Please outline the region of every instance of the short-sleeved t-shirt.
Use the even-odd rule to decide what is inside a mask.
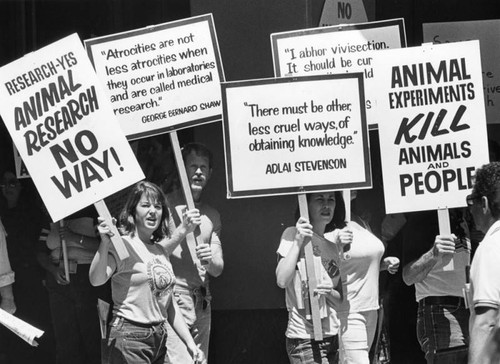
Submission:
[[[163,322],[167,317],[167,307],[171,300],[173,287],[175,283],[175,276],[168,258],[163,248],[158,244],[145,244],[136,237],[123,236],[122,240],[130,256],[123,260],[116,258],[117,268],[111,280],[114,315],[136,322],[149,324]],[[112,247],[110,251],[114,256],[116,252]]]
[[[345,295],[343,301],[337,306],[337,311],[342,313],[353,312],[364,312],[379,309],[379,284],[380,262],[385,249],[382,241],[366,229],[362,227],[354,221],[350,221],[347,225],[353,232],[353,241],[349,251],[350,259],[342,259],[340,263],[340,269],[342,280],[343,291]]]
[[[471,250],[470,239],[464,236],[464,231],[460,231],[461,227],[465,223],[458,213],[452,212],[458,216],[451,218],[451,231],[459,238],[456,247],[453,270],[443,270],[444,263],[437,263],[428,274],[421,282],[415,283],[415,293],[417,302],[426,297],[433,296],[451,296],[462,297],[462,290],[465,286],[465,270],[470,261],[470,252]],[[423,211],[410,214],[407,223],[404,228],[403,235],[403,243],[402,266],[406,265],[413,262],[418,259],[432,248],[436,237],[439,233],[439,227],[436,211]]]
[[[471,288],[474,306],[479,307],[483,306],[498,309],[500,308],[500,221],[496,221],[489,229],[484,238],[477,249],[471,265]]]
[[[289,316],[287,328],[285,335],[289,338],[304,339],[310,339],[314,337],[314,332],[312,322],[306,318],[306,314],[305,309],[299,307],[298,299],[302,300],[302,297],[297,297],[296,288],[301,286],[301,275],[298,267],[295,272],[295,276],[285,289],[285,295],[286,305]],[[334,281],[338,276],[338,251],[336,246],[333,242],[333,233],[325,233],[325,240],[314,236],[312,239],[314,255],[321,257],[321,277],[328,277]],[[324,336],[333,336],[337,334],[339,325],[336,313],[333,308],[334,304],[332,295],[326,295],[326,316],[321,320],[323,333]],[[288,227],[282,234],[281,241],[277,253],[282,258],[286,257],[294,242],[296,231],[296,227]]]

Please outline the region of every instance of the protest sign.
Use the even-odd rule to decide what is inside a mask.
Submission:
[[[475,40],[480,40],[481,59],[483,83],[484,97],[486,109],[486,118],[488,123],[500,123],[500,67],[498,61],[500,58],[500,48],[498,45],[498,34],[500,34],[500,20],[483,20],[479,21],[450,22],[438,23],[423,23],[423,29],[424,41],[436,44],[440,44],[458,41]]]
[[[212,15],[195,17],[121,33],[85,40],[87,50],[112,106],[113,111],[128,139],[136,139],[196,125],[220,120],[222,111],[220,83],[224,78]]]
[[[325,0],[319,23],[320,27],[344,24],[361,23],[375,20],[375,0]]]
[[[301,193],[307,191],[323,191],[347,188],[371,188],[371,174],[364,103],[363,78],[359,72],[351,74],[256,80],[222,83],[224,113],[223,119],[228,193],[228,198]]]
[[[377,71],[373,63],[382,50],[406,47],[406,39],[403,19],[395,19],[386,21],[318,28],[271,34],[271,40],[275,73],[276,77],[317,75],[322,74],[339,74],[357,72],[363,72],[365,79],[365,94],[367,119],[370,128],[375,128],[380,121],[375,118],[379,90],[373,79]]]
[[[132,151],[117,122],[77,34],[73,34],[0,68],[0,112],[10,134],[36,186],[53,221],[57,221],[143,178],[143,174]]]
[[[479,41],[471,41],[384,51],[373,65],[378,69],[376,80],[381,94],[379,111],[386,120],[379,129],[386,213],[392,213],[460,207],[465,205],[465,199],[472,186],[472,179],[475,169],[488,161],[487,136],[479,46]]]

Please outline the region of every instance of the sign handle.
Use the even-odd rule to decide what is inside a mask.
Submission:
[[[343,196],[345,207],[345,217],[346,221],[350,221],[352,213],[351,212],[351,190],[347,189],[348,190],[343,190]],[[347,244],[343,246],[342,257],[344,260],[348,260],[352,257],[351,256],[349,252],[351,248],[351,244]]]
[[[110,228],[113,234],[111,240],[120,260],[123,260],[129,257],[128,252],[125,247],[118,231],[118,230],[112,220],[112,217],[104,201],[105,200],[100,200],[96,202],[95,201],[94,205],[100,217],[104,219]]]
[[[447,235],[451,234],[450,219],[448,207],[443,209],[438,209],[437,212],[438,216],[439,232],[442,235]],[[452,257],[449,262],[446,263],[443,267],[443,271],[449,271],[454,270],[454,257]]]
[[[177,133],[176,131],[169,132],[169,134],[177,166],[182,189],[184,193],[185,198],[188,211],[196,207],[195,206],[183,158]],[[193,262],[197,262],[197,258],[195,248],[198,244],[196,237],[196,235],[199,235],[199,227],[197,227],[194,232],[186,235],[186,239],[187,245],[191,255]],[[206,265],[209,263],[206,261],[200,261],[200,265]],[[182,221],[182,215],[178,210],[177,212],[179,215]]]
[[[304,243],[304,249],[306,265],[306,270],[308,282],[309,295],[314,335],[314,340],[319,341],[323,340],[322,328],[319,307],[319,296],[314,293],[317,286],[317,278],[315,273],[313,248],[311,239],[307,239]],[[303,193],[298,195],[299,207],[301,217],[309,219],[307,200],[306,195]]]
[[[67,247],[66,242],[64,238],[62,238],[61,241],[63,260],[66,281],[70,282],[69,267],[68,257],[67,252]],[[59,224],[60,228],[63,228],[65,224],[63,219],[59,221]]]

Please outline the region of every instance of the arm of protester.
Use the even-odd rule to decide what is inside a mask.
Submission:
[[[220,241],[218,237],[214,232],[212,235],[212,239],[210,244],[201,243],[196,246],[196,252],[197,258],[201,261],[205,261],[209,263],[205,267],[207,271],[210,275],[214,277],[218,277],[222,273],[224,266],[222,247]]]
[[[481,306],[475,308],[475,314],[471,319],[469,353],[469,364],[480,364],[484,363],[482,355],[490,334],[494,328],[497,320],[498,309],[490,307]]]
[[[194,232],[197,226],[201,225],[201,217],[198,209],[195,208],[190,210],[184,210],[182,215],[183,219],[181,223],[175,229],[170,238],[163,240],[160,244],[169,256],[175,249],[185,238],[187,234]]]
[[[0,308],[9,313],[10,314],[14,314],[17,308],[16,307],[12,288],[12,284],[8,284],[10,285],[1,286],[0,289]]]
[[[203,362],[203,358],[204,354],[200,349],[195,343],[192,337],[188,327],[183,317],[181,312],[176,303],[174,299],[170,299],[170,303],[167,308],[167,320],[176,333],[178,337],[182,340],[190,352],[195,364]]]
[[[280,257],[276,270],[277,285],[281,288],[285,288],[291,281],[295,274],[296,267],[305,238],[307,237],[311,238],[313,235],[312,226],[307,219],[300,217],[297,222],[295,228],[295,234],[291,243],[290,248],[284,257]],[[290,230],[286,229],[282,236],[280,246],[284,243],[282,242],[288,238],[284,235]]]
[[[452,255],[455,251],[455,240],[456,238],[454,234],[450,234],[446,235],[436,235],[433,247],[419,258],[405,265],[403,269],[403,280],[408,286],[422,281],[437,263],[441,261],[444,257]]]
[[[384,271],[386,270],[391,274],[395,274],[398,270],[400,265],[400,261],[398,257],[391,256],[384,258],[381,262],[380,267],[380,271]]]
[[[89,277],[90,283],[94,286],[98,286],[103,284],[111,277],[117,266],[116,261],[112,254],[110,254],[110,246],[112,245],[111,238],[113,235],[111,229],[105,221],[101,218],[99,218],[98,232],[99,232],[101,238],[101,242],[91,264],[89,272]]]

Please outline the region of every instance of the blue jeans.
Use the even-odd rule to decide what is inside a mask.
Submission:
[[[211,298],[209,290],[202,290],[198,288],[193,290],[189,290],[182,288],[174,287],[174,298],[179,308],[195,342],[203,352],[207,360],[208,354],[210,331],[211,321]],[[186,346],[171,327],[167,324],[168,333],[167,344],[167,353],[166,364],[184,364],[193,362],[191,356]]]
[[[115,317],[112,321],[104,350],[103,363],[108,364],[122,364],[126,363],[135,364],[139,363],[144,364],[163,364],[166,352],[165,345],[167,332],[165,323],[161,323],[154,325],[144,325],[130,322],[119,317]]]
[[[329,364],[338,363],[338,350],[339,344],[337,335],[325,338],[321,341],[317,341],[309,339],[302,339],[286,338],[286,347],[288,356],[291,364],[308,364],[312,363],[325,364]]]
[[[469,323],[469,311],[462,303],[458,304],[424,304],[420,301],[418,305],[417,326],[417,337],[428,364],[467,363],[469,336],[468,321]]]

